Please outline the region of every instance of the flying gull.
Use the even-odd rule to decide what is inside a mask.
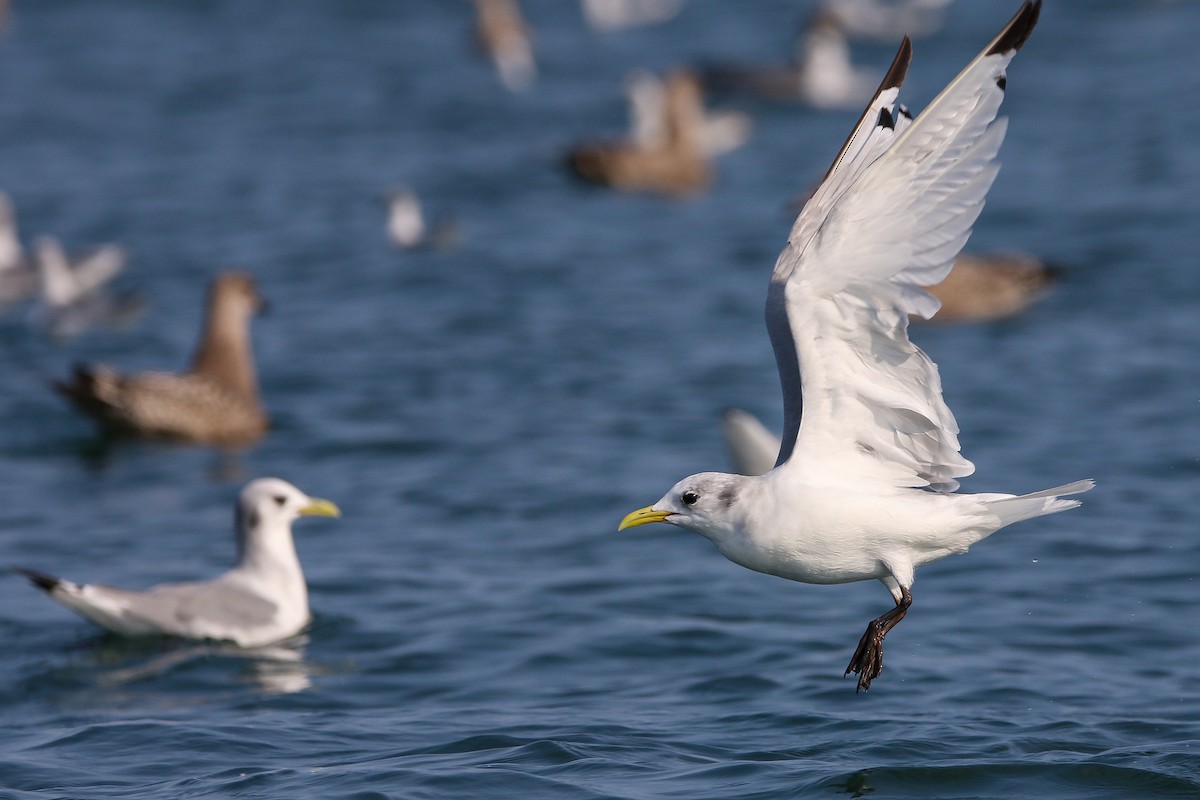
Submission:
[[[123,636],[166,635],[184,638],[231,641],[243,647],[256,647],[285,639],[301,631],[310,621],[306,584],[293,542],[291,525],[300,516],[340,516],[338,508],[330,501],[309,497],[285,481],[274,478],[255,479],[242,490],[236,511],[237,565],[220,576],[208,581],[162,584],[141,592],[90,584],[80,584],[27,569],[17,569],[55,600],[105,629]]]
[[[996,160],[1006,123],[996,118],[1006,85],[1005,69],[1035,27],[1041,2],[1026,2],[999,35],[947,86],[916,121],[896,101],[912,54],[906,37],[888,73],[819,187],[798,217],[771,277],[765,311],[783,388],[786,433],[774,469],[759,477],[706,472],[683,479],[654,505],[629,513],[618,529],[655,522],[675,524],[710,538],[725,557],[750,569],[806,583],[835,584],[878,578],[891,593],[896,606],[869,624],[846,670],[864,691],[881,672],[884,638],[910,609],[915,569],[959,552],[1011,523],[1078,507],[1078,501],[1061,498],[1091,489],[1089,479],[1029,494],[956,494],[958,479],[973,472],[974,466],[960,455],[955,419],[943,400],[936,365],[907,338],[908,313],[933,316],[938,302],[920,287],[941,281],[965,242],[999,167]]]

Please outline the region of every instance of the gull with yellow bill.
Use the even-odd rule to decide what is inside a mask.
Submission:
[[[56,601],[111,632],[126,636],[165,635],[190,639],[230,641],[244,647],[256,647],[276,642],[297,634],[311,621],[306,584],[290,530],[294,520],[303,516],[339,517],[340,511],[332,502],[307,496],[287,482],[270,477],[253,481],[242,490],[236,511],[237,562],[232,569],[209,581],[161,584],[141,592],[91,584],[78,584],[28,569],[17,570]]]
[[[1006,67],[1034,29],[1042,2],[1025,3],[995,39],[915,119],[896,101],[912,55],[907,36],[886,76],[819,187],[797,218],[770,280],[765,315],[784,391],[784,435],[774,468],[759,477],[705,472],[681,480],[657,503],[625,516],[619,529],[655,522],[674,524],[705,536],[730,560],[750,569],[804,583],[835,584],[877,579],[891,592],[895,607],[870,622],[846,670],[864,691],[881,672],[884,638],[909,610],[916,568],[960,552],[1009,524],[1078,507],[1069,496],[1092,489],[1091,479],[1019,496],[999,493],[959,494],[957,479],[971,474],[975,467],[959,454],[958,425],[943,399],[937,367],[907,336],[908,314],[929,318],[939,304],[923,287],[942,281],[967,239],[998,169],[997,156],[1007,124],[996,116],[1006,89]]]

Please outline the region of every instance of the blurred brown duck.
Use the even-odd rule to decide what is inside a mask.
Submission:
[[[931,322],[982,322],[1006,318],[1022,312],[1049,292],[1060,271],[1030,255],[1019,252],[993,252],[989,253],[960,253],[947,277],[940,283],[926,289],[943,304]]]
[[[151,372],[123,375],[106,366],[77,366],[70,381],[54,382],[54,388],[72,401],[76,407],[96,420],[106,432],[121,436],[213,444],[247,444],[264,436],[269,421],[260,403],[250,341],[250,318],[266,307],[251,275],[229,271],[218,276],[210,286],[203,329],[191,365],[185,373]]]
[[[660,143],[643,144],[630,140],[580,145],[567,155],[567,166],[583,180],[623,190],[653,192],[680,195],[707,188],[712,178],[711,158],[699,134],[705,116],[699,83],[691,73],[679,71],[668,76],[665,83],[666,100],[663,104],[663,135]]]

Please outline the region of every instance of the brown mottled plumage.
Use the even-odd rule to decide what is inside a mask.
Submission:
[[[77,408],[95,419],[108,432],[123,436],[215,444],[244,444],[259,439],[268,429],[268,420],[259,399],[250,343],[249,320],[265,306],[252,277],[242,273],[228,272],[220,275],[211,283],[202,334],[189,370],[183,373],[148,372],[123,375],[106,366],[77,366],[71,381],[55,382],[54,388],[70,399]]]
[[[666,83],[665,124],[665,140],[660,147],[644,148],[630,141],[581,145],[568,154],[567,165],[580,179],[623,190],[681,194],[698,191],[708,186],[712,176],[711,160],[699,139],[698,131],[703,119],[703,107],[699,84],[692,74],[681,71],[668,76]]]
[[[958,322],[987,321],[1005,318],[1021,312],[1050,291],[1057,272],[1030,255],[1022,253],[993,253],[979,254],[961,253],[957,258],[951,271],[941,283],[926,288],[943,304],[932,322]]]

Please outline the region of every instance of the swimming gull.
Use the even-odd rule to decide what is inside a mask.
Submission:
[[[387,198],[387,221],[386,228],[388,238],[394,246],[407,250],[430,249],[445,249],[453,247],[456,243],[458,233],[456,224],[451,219],[435,220],[432,225],[427,224],[420,200],[416,192],[407,187],[398,187],[390,192]]]
[[[232,569],[208,581],[160,584],[142,592],[91,584],[80,584],[32,570],[17,569],[55,600],[105,629],[124,636],[166,635],[192,639],[228,640],[247,648],[276,642],[296,634],[308,624],[310,617],[306,584],[293,541],[291,523],[301,516],[340,516],[337,506],[326,500],[309,497],[284,480],[263,477],[248,484],[241,493],[236,510],[237,562]]]
[[[189,370],[185,373],[147,372],[123,375],[104,365],[77,366],[71,379],[53,385],[79,409],[96,420],[105,431],[123,436],[228,445],[245,444],[259,439],[267,430],[268,420],[260,403],[250,343],[249,318],[263,309],[265,304],[251,275],[229,271],[218,276],[211,284],[201,338]]]
[[[943,400],[936,365],[906,337],[908,313],[932,316],[938,302],[919,287],[941,281],[966,240],[998,169],[996,158],[1006,128],[996,117],[1006,86],[1005,67],[1033,31],[1041,1],[1026,2],[999,35],[959,74],[915,121],[895,103],[912,54],[906,37],[892,66],[816,193],[799,215],[770,279],[766,314],[784,394],[785,434],[775,468],[760,477],[706,472],[683,479],[655,504],[629,513],[618,529],[656,522],[675,524],[710,538],[725,557],[750,569],[806,583],[835,584],[878,578],[890,592],[896,606],[869,624],[845,672],[858,675],[857,690],[866,690],[882,670],[883,638],[908,612],[916,568],[959,552],[1007,525],[1080,505],[1062,497],[1088,491],[1094,482],[1085,480],[1029,494],[955,494],[960,479],[975,467],[960,455],[955,419]]]
[[[876,84],[876,72],[856,66],[852,61],[849,44],[840,26],[827,16],[817,12],[807,20],[796,41],[794,58],[791,63],[780,65],[760,65],[714,64],[701,69],[702,81],[707,89],[749,93],[779,102],[798,102],[822,109],[857,108],[871,96]]]

